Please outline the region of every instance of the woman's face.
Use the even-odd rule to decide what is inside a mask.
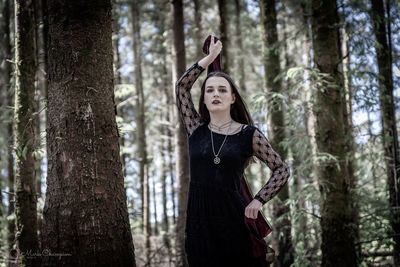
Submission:
[[[204,97],[204,102],[209,112],[230,111],[230,107],[232,103],[234,103],[235,99],[235,95],[233,94],[229,83],[226,79],[222,77],[218,77],[214,76],[207,79],[205,86]]]

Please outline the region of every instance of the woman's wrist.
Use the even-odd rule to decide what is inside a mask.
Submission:
[[[216,55],[210,54],[206,56],[199,61],[198,64],[199,65],[205,69],[213,62],[218,55]]]

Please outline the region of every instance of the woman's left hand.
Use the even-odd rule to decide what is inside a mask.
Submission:
[[[262,206],[262,204],[259,200],[255,199],[254,198],[245,209],[245,216],[249,218],[256,219],[258,214],[258,212]]]

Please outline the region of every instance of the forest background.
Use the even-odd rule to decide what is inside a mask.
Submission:
[[[265,132],[272,145],[291,166],[290,181],[279,195],[265,205],[262,211],[275,228],[266,241],[277,251],[274,266],[400,266],[400,159],[398,139],[400,79],[400,18],[398,1],[382,0],[319,1],[271,0],[166,1],[160,0],[22,1],[0,0],[0,31],[0,266],[8,266],[17,262],[30,266],[45,264],[80,266],[108,264],[115,266],[187,266],[184,252],[184,229],[189,175],[186,137],[177,113],[174,90],[176,80],[189,67],[204,56],[201,50],[205,38],[212,33],[220,37],[223,44],[223,68],[237,83],[257,126]],[[269,167],[259,162],[245,171],[254,194],[266,183],[270,175]],[[198,81],[191,92],[197,108],[200,90]]]

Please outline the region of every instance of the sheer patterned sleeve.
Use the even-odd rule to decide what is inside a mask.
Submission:
[[[263,205],[275,196],[282,188],[286,183],[290,175],[290,170],[288,164],[283,161],[280,156],[272,147],[268,140],[263,134],[263,133],[256,129],[253,135],[253,153],[256,157],[262,161],[271,169],[272,173],[269,179],[266,183],[261,189],[254,197],[256,199],[260,201]]]
[[[193,132],[200,124],[200,116],[196,110],[193,103],[190,91],[193,85],[197,79],[204,70],[203,66],[202,68],[197,62],[189,68],[177,81],[175,87],[176,99],[179,112],[186,130],[189,137]]]

